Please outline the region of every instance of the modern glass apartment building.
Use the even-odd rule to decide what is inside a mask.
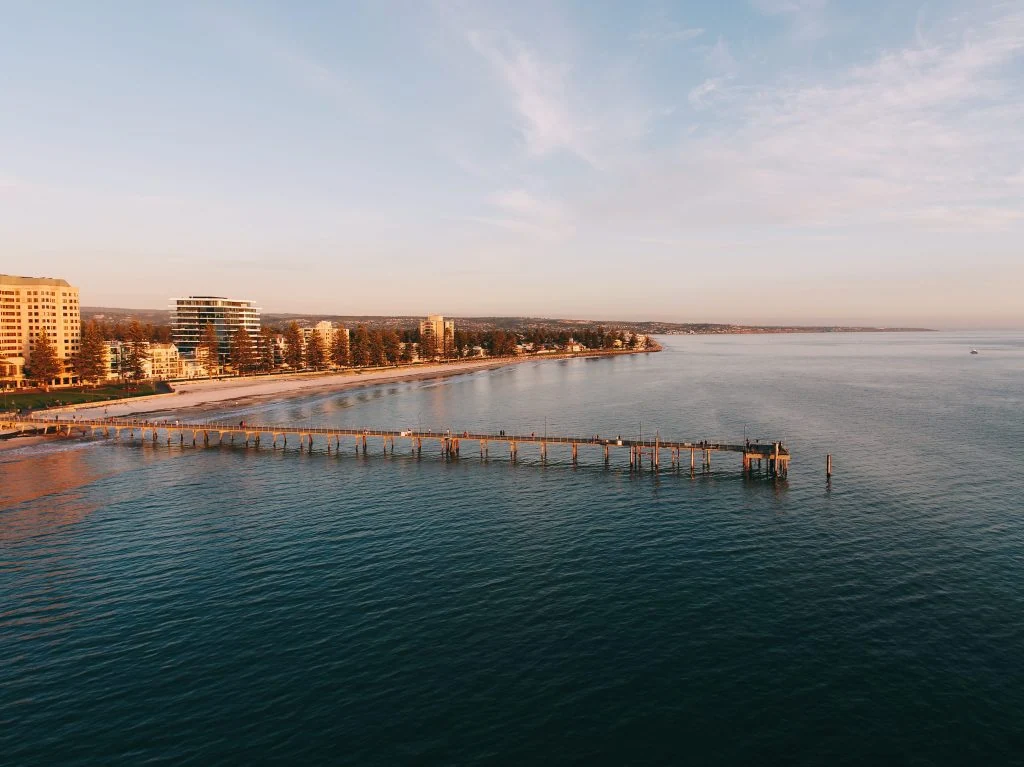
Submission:
[[[192,296],[172,299],[172,339],[183,357],[193,357],[207,324],[212,324],[220,342],[220,352],[222,360],[228,356],[231,337],[239,327],[244,328],[254,339],[260,330],[260,309],[251,301],[209,296]]]

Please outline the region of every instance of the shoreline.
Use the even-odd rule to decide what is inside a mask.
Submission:
[[[392,383],[437,379],[490,370],[532,361],[559,360],[579,358],[595,358],[636,354],[655,353],[660,348],[641,351],[587,352],[569,354],[500,358],[422,365],[310,375],[286,375],[282,377],[242,377],[222,379],[204,379],[176,383],[175,392],[134,398],[112,400],[55,408],[46,412],[118,417],[147,413],[211,410],[226,407],[245,406],[300,396],[321,394]]]

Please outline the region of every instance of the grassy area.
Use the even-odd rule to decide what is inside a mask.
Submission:
[[[110,385],[92,388],[53,389],[49,392],[38,391],[0,394],[0,410],[37,409],[142,396],[158,393],[152,383],[142,383],[137,386],[119,385]]]

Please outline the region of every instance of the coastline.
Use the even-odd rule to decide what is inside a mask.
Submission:
[[[308,375],[304,374],[269,377],[242,377],[222,379],[204,379],[174,383],[175,391],[171,393],[77,405],[52,410],[47,412],[75,414],[92,417],[123,417],[141,414],[212,410],[228,406],[244,406],[298,396],[321,394],[391,383],[436,379],[489,370],[532,361],[558,360],[656,353],[658,349],[637,351],[597,351],[569,354],[483,359],[445,363]]]

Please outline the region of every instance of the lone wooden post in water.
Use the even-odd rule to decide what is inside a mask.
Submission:
[[[826,461],[826,475],[827,479],[830,479],[832,475],[832,458],[831,454],[827,454]]]

